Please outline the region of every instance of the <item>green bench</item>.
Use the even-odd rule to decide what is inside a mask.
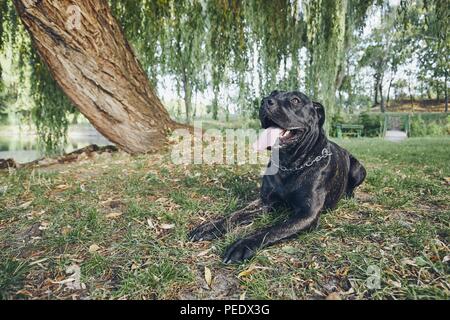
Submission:
[[[362,137],[364,127],[363,125],[349,124],[339,124],[337,125],[336,126],[337,132],[337,136],[338,138],[342,138],[345,136],[351,136],[359,138]]]

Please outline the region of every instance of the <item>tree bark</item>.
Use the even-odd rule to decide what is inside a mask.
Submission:
[[[375,80],[374,97],[374,104],[376,107],[379,103],[378,102],[379,86],[380,79],[380,75],[378,73],[374,75]]]
[[[113,16],[106,0],[13,0],[16,9],[31,37],[35,48],[58,84],[73,103],[87,118],[98,131],[122,149],[130,153],[143,153],[156,150],[163,143],[168,132],[176,126],[151,87],[147,76],[126,39],[117,21]]]
[[[440,104],[441,92],[439,81],[436,81],[435,84],[436,95],[437,103]]]
[[[411,83],[411,79],[410,78],[408,84],[410,99],[412,111],[414,114],[414,99],[412,93]]]
[[[218,100],[219,90],[218,88],[214,88],[214,96],[212,104],[212,117],[214,120],[218,120],[218,114],[219,102]]]
[[[379,86],[380,102],[380,109],[382,113],[385,113],[385,102],[383,90],[383,77],[381,77],[379,82]]]
[[[447,83],[448,79],[448,73],[449,72],[445,71],[445,84],[444,82],[445,88],[445,112],[448,113],[449,98],[448,95],[448,87]]]
[[[387,95],[387,101],[386,101],[388,109],[390,106],[390,102],[392,85],[394,80],[395,75],[392,77],[391,78],[389,84]]]
[[[183,82],[184,98],[185,106],[186,118],[186,122],[188,125],[191,121],[192,117],[192,88],[186,73],[186,70],[183,75]]]

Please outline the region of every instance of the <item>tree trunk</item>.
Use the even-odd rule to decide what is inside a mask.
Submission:
[[[378,98],[379,88],[380,78],[379,74],[377,74],[373,77],[375,77],[375,82],[374,99],[374,104],[376,107],[379,103],[378,102]]]
[[[214,88],[214,96],[212,106],[212,114],[213,120],[218,120],[218,114],[219,102],[218,100],[219,90],[218,88]]]
[[[436,95],[437,103],[440,104],[441,92],[440,86],[438,81],[436,81],[435,90],[436,88]]]
[[[390,107],[390,102],[391,98],[390,100],[392,86],[394,79],[395,75],[392,77],[391,78],[389,84],[387,96],[387,107]]]
[[[385,113],[385,101],[383,91],[383,77],[381,77],[379,82],[379,86],[380,102],[380,109],[382,113]]]
[[[185,102],[186,122],[187,123],[189,124],[191,120],[192,116],[192,88],[186,73],[184,73],[183,78],[184,101]]]
[[[410,78],[408,84],[410,99],[412,111],[414,114],[414,99],[412,93],[411,83],[411,79]]]
[[[448,113],[448,102],[449,104],[448,98],[449,100],[448,93],[448,87],[447,83],[448,79],[448,73],[446,70],[445,75],[445,84],[444,82],[445,90],[445,112]]]
[[[164,140],[169,130],[176,126],[151,87],[146,74],[136,58],[119,25],[113,16],[106,0],[12,0],[21,19],[31,36],[34,46],[49,69],[52,75],[64,92],[100,133],[124,150],[131,153],[142,153],[156,150]]]
[[[428,86],[427,89],[427,96],[428,100],[432,100],[433,99],[431,90],[431,86]]]

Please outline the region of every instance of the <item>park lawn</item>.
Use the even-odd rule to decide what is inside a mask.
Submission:
[[[220,257],[227,245],[240,236],[280,218],[275,215],[263,216],[251,226],[241,228],[221,240],[192,244],[185,239],[188,230],[208,218],[233,212],[258,196],[259,169],[251,166],[230,167],[222,166],[176,166],[170,163],[168,154],[131,157],[122,154],[104,155],[74,164],[32,171],[26,170],[0,173],[0,298],[47,299],[207,299],[211,298],[286,299],[448,299],[450,295],[449,273],[450,179],[450,138],[420,138],[396,144],[376,139],[343,140],[338,142],[357,156],[368,168],[368,181],[358,190],[356,199],[343,200],[337,209],[323,215],[318,230],[300,235],[295,239],[260,251],[254,259],[242,265],[227,266],[222,264]],[[65,281],[72,276],[65,271],[72,266],[80,268],[82,286],[81,290],[69,290]],[[210,286],[205,276],[205,270],[211,273]]]

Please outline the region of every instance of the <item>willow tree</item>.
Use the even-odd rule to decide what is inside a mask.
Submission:
[[[309,0],[305,2],[307,26],[309,63],[308,66],[307,87],[308,91],[313,97],[322,101],[327,106],[327,113],[332,117],[336,112],[336,92],[342,84],[346,71],[345,65],[347,60],[349,50],[352,45],[352,36],[355,31],[362,28],[369,8],[375,3],[382,2],[378,0],[321,0],[319,1]]]
[[[156,87],[158,83],[158,75],[162,74],[161,66],[165,64],[167,60],[161,49],[167,38],[167,21],[171,18],[172,6],[172,1],[139,1],[109,0],[113,14],[118,20],[124,31],[126,37],[133,46],[138,57],[149,77],[152,86]]]
[[[335,111],[336,92],[346,75],[345,66],[353,32],[364,20],[367,10],[376,0],[194,0],[186,1],[164,0],[131,1],[127,0],[77,1],[62,1],[50,0],[36,1],[14,0],[31,35],[41,59],[36,58],[35,50],[25,45],[17,50],[20,55],[24,53],[32,72],[33,95],[38,106],[33,112],[40,134],[50,141],[62,136],[54,134],[55,128],[63,135],[67,116],[74,109],[51,78],[67,93],[70,99],[103,134],[126,149],[137,142],[146,150],[154,140],[152,134],[147,131],[155,129],[155,138],[159,140],[174,124],[148,84],[147,76],[155,88],[162,77],[171,76],[179,85],[179,97],[185,101],[187,120],[193,115],[192,95],[209,87],[214,94],[213,117],[217,118],[221,108],[227,112],[227,101],[219,101],[223,87],[234,94],[237,85],[239,110],[254,115],[260,98],[274,89],[308,91],[313,98],[323,101],[331,118]],[[107,1],[144,67],[140,66],[107,6]],[[75,28],[68,22],[76,22],[77,13],[81,13],[80,28]],[[16,23],[15,17],[9,17],[7,25],[13,30]],[[10,0],[0,0],[1,5]],[[310,63],[304,63],[306,55]]]
[[[175,125],[151,87],[147,75],[136,58],[119,25],[113,16],[106,0],[53,0],[37,1],[13,0],[17,12],[32,40],[33,45],[52,76],[72,102],[103,135],[126,151],[133,153],[148,152],[160,145],[166,135]]]
[[[403,25],[404,31],[415,43],[414,47],[419,61],[420,73],[430,79],[428,82],[434,86],[438,100],[440,100],[440,95],[443,90],[445,103],[445,112],[448,112],[449,97],[448,88],[448,83],[450,74],[450,63],[448,57],[450,50],[450,36],[449,38],[450,26],[449,17],[450,15],[449,4],[447,0],[439,0],[419,1],[405,0],[401,2],[400,14],[403,18]]]
[[[203,14],[203,8],[200,1],[174,1],[171,10],[171,16],[168,20],[165,28],[166,38],[161,42],[162,52],[165,57],[165,62],[162,66],[168,74],[174,75],[180,92],[182,92],[185,108],[186,122],[188,123],[192,120],[193,112],[193,108],[192,99],[195,92],[204,90],[206,85],[205,64],[207,58],[204,46],[204,39],[206,31],[205,18]]]
[[[330,116],[334,115],[336,88],[336,78],[337,80],[340,64],[344,51],[346,23],[346,19],[348,7],[348,0],[338,0],[334,1],[309,1],[307,6],[308,14],[308,37],[310,54],[309,75],[309,86],[310,92],[316,99],[320,99],[327,107],[327,111]]]
[[[209,30],[208,46],[209,50],[209,58],[211,62],[211,85],[213,90],[214,96],[211,109],[213,119],[218,119],[220,86],[226,79],[226,70],[230,63],[231,54],[233,41],[237,39],[236,35],[241,35],[235,31],[235,23],[242,13],[242,3],[237,0],[208,0],[207,7]],[[244,50],[241,55],[246,55],[249,53]]]

